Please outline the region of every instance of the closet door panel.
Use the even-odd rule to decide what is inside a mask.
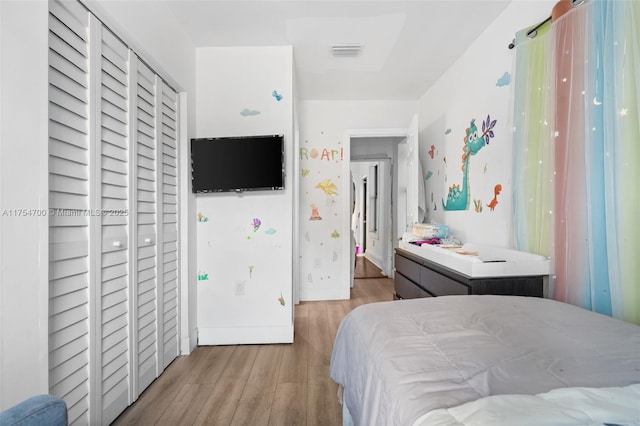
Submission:
[[[162,292],[162,324],[163,328],[162,341],[162,367],[164,368],[177,357],[179,348],[178,327],[178,291],[177,278],[178,258],[177,251],[178,245],[177,170],[177,93],[167,85],[163,83],[162,90],[161,121],[161,153],[160,160],[161,180],[159,188],[160,204],[162,215],[162,224],[161,241],[162,251],[161,260],[160,285]]]
[[[157,102],[156,87],[156,75],[143,63],[138,60],[136,78],[136,108],[135,112],[136,118],[135,192],[136,266],[137,328],[137,363],[138,379],[137,392],[141,393],[158,375],[158,325],[157,250],[156,246],[157,234],[157,199],[156,188],[157,176],[155,164],[157,154],[155,106]]]
[[[89,78],[89,14],[77,3],[49,1],[49,205],[51,210],[49,220],[49,392],[63,399],[67,403],[69,424],[89,424],[90,362],[89,338],[90,334],[90,238],[89,217],[84,213],[90,209],[89,186],[90,167]]]
[[[100,59],[100,79],[97,88],[99,95],[99,128],[97,132],[99,148],[99,183],[96,189],[100,194],[99,205],[94,214],[100,229],[98,246],[100,254],[99,264],[100,272],[99,329],[95,331],[100,338],[100,362],[95,366],[101,379],[99,384],[101,415],[100,422],[105,425],[111,422],[129,405],[130,379],[130,359],[129,308],[130,292],[128,259],[130,223],[127,214],[130,206],[129,173],[130,142],[129,131],[129,49],[106,28],[101,28]]]

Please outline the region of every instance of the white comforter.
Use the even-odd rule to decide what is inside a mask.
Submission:
[[[640,425],[640,384],[623,387],[591,388],[561,388],[537,395],[498,395],[486,397],[451,408],[434,410],[422,416],[415,422],[414,426],[473,426],[477,425],[506,426],[565,426]]]
[[[452,407],[490,395],[520,394],[533,395],[564,387],[611,387],[640,383],[640,327],[581,309],[574,306],[546,299],[504,296],[447,296],[442,297],[378,303],[360,306],[345,317],[337,333],[331,363],[331,378],[344,387],[344,399],[356,425],[412,425],[421,415],[436,409]]]

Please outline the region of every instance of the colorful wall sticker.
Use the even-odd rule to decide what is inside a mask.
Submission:
[[[344,148],[336,149],[323,148],[320,153],[316,148],[309,149],[304,147],[299,149],[300,160],[318,159],[324,161],[339,161],[343,160],[344,156]]]
[[[336,230],[334,230],[331,234],[331,238],[336,239],[340,238],[340,233]]]
[[[474,199],[474,208],[477,213],[481,213],[483,208],[482,203],[483,202],[479,199]]]
[[[326,179],[325,179],[317,184],[315,188],[317,189],[321,189],[325,194],[329,196],[334,195],[338,195],[337,189],[338,189],[337,185],[334,183],[332,183],[330,178]]]
[[[319,213],[318,207],[314,204],[312,204],[310,205],[311,211],[311,216],[308,220],[313,221],[322,220],[322,218]]]
[[[435,158],[434,157],[435,151],[435,145],[432,144],[429,149],[428,153],[431,159]]]
[[[494,186],[494,196],[490,203],[486,205],[490,208],[491,211],[495,211],[494,210],[498,203],[497,197],[500,193],[502,189],[502,185],[498,184]]]
[[[198,222],[207,222],[208,220],[209,219],[202,214],[204,213],[199,212],[197,216],[198,218]]]
[[[301,176],[304,177],[308,176],[310,171],[309,169],[303,169],[305,168],[301,169]]]
[[[280,294],[280,297],[277,299],[280,304],[280,305],[284,307],[285,306],[285,302],[284,298],[282,294],[282,291]]]
[[[250,279],[252,278],[252,274],[255,267],[254,265],[249,265],[248,267],[249,271]]]
[[[275,90],[272,93],[272,95],[278,102],[282,100],[283,98],[284,97]]]
[[[449,134],[453,131],[449,128],[445,130],[445,135]]]
[[[275,228],[270,228],[265,231],[265,234],[269,235],[273,235],[277,232]]]
[[[246,108],[240,112],[240,115],[245,116],[243,117],[255,116],[260,114],[260,111],[255,110],[251,110]]]
[[[489,140],[494,137],[493,129],[497,120],[491,121],[489,114],[487,120],[482,122],[482,134],[478,134],[478,129],[475,123],[475,119],[471,120],[470,125],[465,132],[462,158],[463,184],[454,184],[449,187],[446,204],[442,199],[443,209],[448,211],[459,210],[468,210],[470,203],[469,180],[469,171],[470,157],[477,154],[484,146],[489,144]]]
[[[425,177],[425,180],[429,180],[432,176],[433,175],[432,171],[428,171]]]
[[[495,120],[491,121],[490,116],[491,115],[487,115],[487,117],[486,121],[483,121],[482,129],[484,138],[487,145],[490,143],[490,139],[494,137],[494,134],[493,129],[495,126],[497,122],[497,120]]]
[[[199,281],[208,280],[209,278],[207,273],[202,271],[198,271],[197,280]]]
[[[497,80],[496,85],[496,86],[501,87],[506,86],[510,84],[510,75],[508,72],[504,72],[504,74]]]
[[[252,222],[253,231],[254,233],[258,231],[261,225],[261,220],[257,218],[254,218]]]

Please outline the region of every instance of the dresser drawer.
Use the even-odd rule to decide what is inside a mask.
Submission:
[[[470,289],[469,287],[450,278],[425,267],[421,267],[420,274],[420,286],[435,296],[454,295],[466,295],[470,294]]]
[[[394,279],[394,289],[397,297],[404,299],[410,299],[420,297],[419,292],[419,287],[400,273],[396,272]]]
[[[420,283],[420,273],[421,265],[411,260],[397,254],[395,256],[395,270],[401,273],[407,278],[412,281],[416,283]]]

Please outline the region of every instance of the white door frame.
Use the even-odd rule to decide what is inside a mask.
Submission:
[[[378,129],[347,129],[343,131],[344,151],[344,159],[342,163],[342,168],[341,177],[343,175],[341,192],[348,195],[351,191],[350,167],[351,159],[351,142],[352,138],[408,137],[410,136],[410,128],[380,128]],[[342,207],[342,221],[340,234],[346,237],[342,238],[342,252],[349,255],[351,248],[351,240],[345,236],[350,235],[351,231],[351,202],[345,201]],[[345,299],[349,299],[350,291],[350,261],[344,261],[342,268],[342,276],[348,279],[343,280],[344,284],[343,288]]]

